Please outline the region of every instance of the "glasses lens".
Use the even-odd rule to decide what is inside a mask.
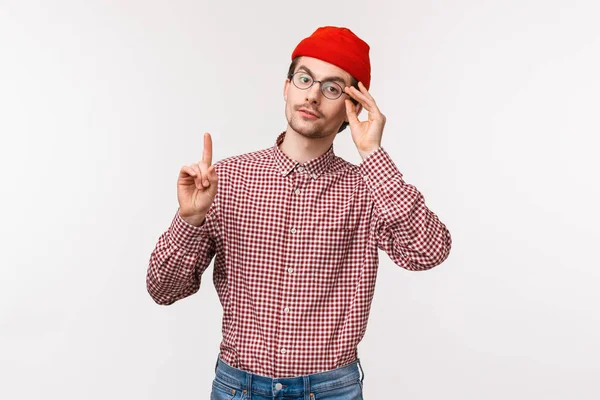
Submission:
[[[306,73],[302,72],[298,72],[293,75],[293,82],[297,87],[301,89],[306,89],[313,85],[313,80],[311,76]]]
[[[343,90],[340,85],[334,82],[324,82],[321,86],[321,90],[324,96],[328,98],[333,100],[338,98],[342,95],[343,91]]]

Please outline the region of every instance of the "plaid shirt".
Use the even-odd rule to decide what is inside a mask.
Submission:
[[[426,207],[422,194],[414,187],[406,183],[389,156],[382,147],[357,166],[335,156],[332,148],[318,158],[302,164],[289,159],[278,147],[285,137],[283,132],[271,148],[223,160],[215,164],[219,180],[218,192],[201,228],[189,225],[177,214],[168,230],[160,237],[151,257],[147,275],[147,285],[150,295],[159,304],[170,304],[199,290],[202,274],[215,256],[213,280],[223,308],[221,358],[230,365],[253,373],[273,377],[287,377],[310,374],[343,366],[357,360],[357,346],[365,333],[375,286],[378,264],[378,249],[384,250],[396,264],[409,270],[427,270],[439,264],[450,254],[451,237],[444,224]]]

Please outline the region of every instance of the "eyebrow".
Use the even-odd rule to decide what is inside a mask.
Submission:
[[[348,86],[346,82],[342,77],[336,76],[329,76],[331,77],[326,77],[322,78],[322,81],[334,81],[339,82],[343,84],[343,86]],[[307,67],[303,65],[300,65],[296,71],[297,72],[301,70],[305,71],[310,75],[314,77],[314,73]]]

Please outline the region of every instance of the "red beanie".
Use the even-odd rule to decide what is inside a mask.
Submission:
[[[313,57],[332,64],[346,71],[363,84],[369,90],[371,75],[371,71],[369,53],[370,46],[348,29],[339,27],[327,26],[318,28],[312,35],[302,40],[297,46],[292,54],[292,60],[299,56]]]

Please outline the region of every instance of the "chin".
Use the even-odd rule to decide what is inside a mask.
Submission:
[[[320,126],[316,126],[312,124],[305,123],[304,121],[297,121],[293,119],[288,122],[289,126],[297,133],[302,136],[308,138],[314,139],[328,137],[333,133],[329,133],[323,130]]]

